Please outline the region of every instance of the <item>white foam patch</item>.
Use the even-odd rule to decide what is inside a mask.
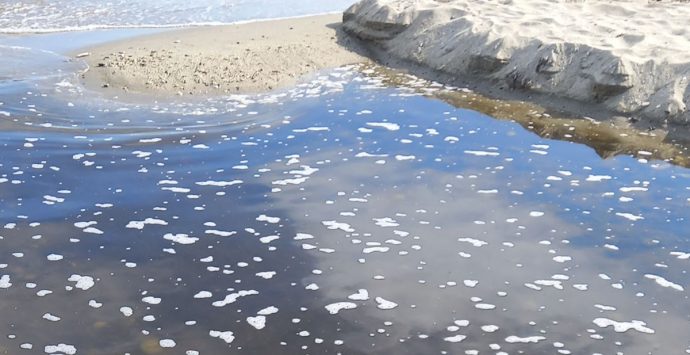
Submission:
[[[280,239],[280,237],[276,235],[270,235],[268,236],[267,236],[259,238],[259,239],[261,243],[266,244],[271,243],[272,241]]]
[[[356,308],[358,306],[354,303],[350,302],[337,302],[325,306],[326,310],[327,309],[330,314],[337,314],[342,310],[347,310]]]
[[[363,251],[364,254],[368,254],[376,252],[380,253],[384,253],[389,251],[391,249],[388,247],[382,247],[378,246],[376,247],[372,247],[364,248]]]
[[[365,289],[359,289],[357,293],[352,294],[348,296],[348,299],[358,301],[365,301],[369,299],[369,294],[367,290]]]
[[[454,323],[456,325],[459,327],[465,327],[469,326],[470,323],[469,320],[455,320]]]
[[[191,190],[189,188],[175,187],[164,187],[160,190],[175,192],[173,193],[189,193]]]
[[[297,175],[308,176],[320,170],[317,168],[313,168],[307,165],[301,165],[301,170],[293,170],[289,171],[289,174],[293,175]]]
[[[312,250],[317,248],[317,246],[305,243],[303,244],[302,245],[302,249],[307,250]]]
[[[477,157],[494,156],[498,156],[501,154],[497,152],[482,151],[470,150],[465,150],[464,153],[470,155],[479,156]]]
[[[330,131],[330,128],[326,127],[307,127],[309,128],[301,129],[293,129],[293,132],[298,133],[315,132]]]
[[[69,277],[68,281],[75,282],[76,282],[75,287],[83,290],[87,290],[94,286],[94,280],[92,277],[88,276],[83,276],[75,274],[74,274]]]
[[[278,180],[272,182],[273,185],[285,186],[290,185],[298,185],[303,183],[307,181],[309,177],[307,176],[303,176],[305,177],[294,178],[290,179]]]
[[[73,345],[66,344],[62,343],[59,343],[61,344],[53,345],[46,345],[44,348],[44,352],[48,354],[58,354],[73,355],[77,353],[77,348]]]
[[[82,232],[87,233],[100,235],[105,233],[101,230],[97,228],[93,227],[88,227],[82,230],[84,231]]]
[[[186,245],[192,244],[196,243],[199,239],[195,237],[189,237],[189,235],[185,234],[178,234],[166,233],[163,238],[179,244]]]
[[[670,255],[673,256],[674,256],[681,260],[686,260],[690,259],[690,253],[682,252],[671,252]]]
[[[328,229],[335,230],[339,229],[350,233],[356,231],[348,224],[335,221],[322,221],[322,224],[328,228]]]
[[[474,288],[475,287],[479,284],[479,281],[475,280],[464,280],[463,282],[466,287]]]
[[[133,312],[132,308],[128,307],[122,307],[121,306],[120,311],[125,317],[130,317],[133,313]]]
[[[159,341],[159,345],[163,348],[172,348],[176,346],[176,342],[174,340],[170,339],[162,339]]]
[[[153,305],[157,305],[161,303],[162,299],[160,298],[155,297],[151,296],[147,296],[143,298],[142,297],[142,302]]]
[[[616,307],[604,305],[596,304],[595,303],[594,307],[603,311],[616,311]]]
[[[45,313],[42,317],[42,318],[52,322],[56,322],[61,320],[61,318],[50,313]]]
[[[264,328],[266,324],[266,317],[262,315],[257,315],[259,316],[251,317],[247,317],[246,319],[247,323],[253,327],[258,330],[260,330]]]
[[[492,333],[498,331],[500,328],[498,326],[494,325],[483,325],[485,326],[481,326],[482,331],[489,333]]]
[[[610,244],[606,244],[605,243],[604,248],[610,249],[608,250],[618,251],[621,249],[618,246]]]
[[[616,215],[632,221],[644,220],[643,219],[645,218],[639,215],[635,215],[630,213],[625,213],[617,212]]]
[[[277,313],[278,313],[279,309],[277,307],[273,306],[269,306],[257,312],[258,315],[265,315],[263,316],[271,315]]]
[[[496,189],[491,189],[487,190],[477,190],[477,193],[482,194],[497,194],[498,192],[498,190]]]
[[[612,179],[612,177],[608,175],[589,175],[586,179],[586,181],[591,182],[599,182]]]
[[[475,308],[483,310],[492,310],[496,308],[496,306],[492,304],[484,303],[477,303],[476,305],[475,303]]]
[[[65,199],[49,195],[44,195],[43,198],[45,199],[44,203],[49,205],[57,203],[61,203],[65,201]]]
[[[648,191],[648,188],[644,187],[622,187],[618,190],[624,193],[633,192],[644,192]]]
[[[390,131],[396,131],[400,129],[400,127],[398,124],[386,122],[367,122],[367,126],[374,127],[382,128],[386,129]]]
[[[271,224],[275,224],[280,222],[280,218],[278,217],[274,217],[268,216],[264,214],[262,214],[256,218],[257,221],[271,223]]]
[[[563,290],[562,281],[556,280],[538,280],[534,281],[534,284],[542,286],[546,286],[553,287],[559,290]]]
[[[593,323],[602,328],[605,328],[611,326],[613,327],[615,332],[621,333],[626,332],[632,329],[642,333],[650,334],[654,334],[655,332],[653,329],[646,327],[646,323],[642,321],[634,320],[627,322],[620,322],[605,318],[597,318],[593,320]]]
[[[153,153],[149,152],[140,151],[136,150],[138,151],[133,151],[132,154],[136,156],[138,158],[146,158],[150,157]]]
[[[205,233],[208,234],[224,237],[228,237],[236,234],[238,233],[234,231],[230,231],[212,230],[205,230]]]
[[[388,157],[388,154],[373,154],[365,152],[360,152],[355,155],[355,157],[360,158],[368,158],[366,157],[375,158],[383,158]]]
[[[273,278],[276,274],[276,272],[274,271],[269,271],[265,272],[260,272],[255,274],[255,275],[264,279],[269,279]]]
[[[50,254],[46,257],[48,261],[59,261],[63,259],[64,257],[62,255],[56,254]]]
[[[389,217],[386,217],[382,218],[373,218],[374,222],[375,220],[377,226],[386,227],[395,227],[399,226],[399,225],[396,220],[393,219]]]
[[[553,257],[553,260],[559,263],[564,263],[572,260],[572,257],[568,256],[557,256]]]
[[[313,235],[305,233],[297,233],[295,237],[294,236],[294,240],[302,240],[313,239],[314,237]]]
[[[485,245],[488,245],[488,242],[485,242],[485,241],[473,238],[459,238],[458,241],[460,242],[464,242],[469,243],[475,247],[481,247]]]
[[[384,310],[390,310],[395,308],[399,305],[397,303],[387,300],[381,297],[376,297],[375,300],[378,303],[377,308]]]
[[[454,336],[446,337],[445,336],[444,341],[452,343],[457,343],[461,342],[467,338],[467,336],[463,335],[456,335]]]
[[[160,219],[152,218],[147,218],[143,221],[130,221],[126,226],[126,228],[137,229],[141,230],[142,229],[147,225],[167,225],[169,224],[165,221]]]
[[[229,304],[236,302],[239,298],[254,295],[258,295],[259,293],[258,291],[254,290],[242,290],[228,295],[222,300],[213,302],[212,305],[216,307],[223,307]]]
[[[201,291],[199,292],[193,296],[195,299],[199,299],[210,298],[214,295],[209,291]]]
[[[651,274],[647,274],[646,273],[645,278],[653,280],[659,285],[663,287],[670,288],[671,288],[678,291],[684,291],[684,288],[680,285],[667,280],[663,277],[656,275]]]
[[[223,181],[219,181],[210,180],[206,181],[196,182],[197,185],[202,186],[210,186],[221,187],[225,187],[242,184],[244,182],[241,180]],[[184,192],[188,192],[190,191],[186,191]]]
[[[221,331],[211,330],[209,333],[210,337],[222,339],[225,343],[229,344],[233,342],[235,338],[233,332],[231,331]]]
[[[78,222],[74,223],[74,226],[80,229],[82,229],[82,231],[86,233],[97,234],[102,234],[104,233],[100,230],[92,226],[97,224],[97,222],[95,221],[90,221],[86,222]]]
[[[546,339],[545,337],[541,336],[517,337],[519,336],[514,336],[505,337],[505,341],[509,343],[537,343]]]

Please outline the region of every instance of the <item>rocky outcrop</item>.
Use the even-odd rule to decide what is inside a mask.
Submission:
[[[690,17],[690,9],[666,3],[654,5],[658,14],[649,14],[648,2],[599,2],[577,3],[552,0],[493,1],[487,0],[363,0],[347,9],[343,16],[344,29],[350,34],[365,40],[374,42],[394,57],[412,62],[455,76],[465,76],[505,83],[508,87],[531,90],[600,105],[608,109],[631,116],[645,117],[657,123],[690,123],[688,77],[690,73],[690,39],[681,28],[685,26],[684,14]],[[635,27],[654,34],[639,36],[629,33]],[[591,22],[591,29],[579,23],[583,16]],[[608,25],[604,30],[597,24],[599,20]],[[661,27],[656,19],[664,18],[665,25]],[[631,12],[641,14],[631,19]]]

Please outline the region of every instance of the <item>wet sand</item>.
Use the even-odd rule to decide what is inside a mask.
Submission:
[[[197,96],[264,92],[293,85],[303,76],[323,69],[366,61],[356,43],[340,36],[340,14],[246,23],[223,26],[214,26],[182,29],[129,39],[75,51],[72,55],[86,61],[90,68],[82,75],[84,83],[88,88],[99,90],[109,95],[119,95],[133,93],[163,97],[191,95]]]

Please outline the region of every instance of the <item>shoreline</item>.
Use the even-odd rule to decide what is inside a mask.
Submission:
[[[464,45],[458,39],[433,42],[428,27],[444,28],[448,19],[441,21],[437,12],[447,15],[443,6],[466,1],[457,0],[436,4],[442,9],[420,11],[416,6],[410,7],[407,0],[364,0],[354,5],[342,14],[327,14],[276,19],[265,19],[208,27],[186,27],[87,47],[71,53],[73,57],[86,51],[90,55],[82,57],[90,66],[81,78],[83,86],[107,97],[128,101],[186,98],[195,100],[211,96],[262,93],[292,86],[321,70],[351,64],[374,62],[383,66],[449,85],[469,88],[492,99],[505,100],[518,100],[539,105],[550,111],[612,124],[619,127],[653,132],[664,137],[665,142],[686,144],[690,142],[690,130],[684,121],[650,117],[639,111],[627,112],[590,98],[572,97],[541,87],[514,86],[501,77],[438,67],[439,56],[435,51],[440,42]],[[411,45],[418,46],[418,40],[425,44],[416,51],[402,51]],[[580,73],[567,73],[576,78]],[[525,0],[530,3],[544,0]]]
[[[311,17],[333,15],[341,15],[340,11],[327,12],[303,15],[290,16],[270,18],[262,18],[245,20],[241,20],[233,22],[196,22],[188,23],[166,24],[119,25],[94,25],[50,28],[29,28],[7,29],[0,29],[0,35],[23,35],[52,34],[68,32],[98,31],[101,30],[135,30],[139,29],[146,30],[153,30],[157,29],[164,30],[175,30],[206,27],[216,27],[275,21],[299,19]]]
[[[265,92],[292,86],[304,77],[323,69],[368,61],[357,40],[344,38],[341,33],[340,14],[295,17],[272,20],[259,20],[227,25],[181,28],[80,49],[71,53],[72,57],[86,61],[89,68],[80,75],[82,84],[87,88],[110,97],[148,97],[164,99],[179,96],[191,96],[197,97]]]

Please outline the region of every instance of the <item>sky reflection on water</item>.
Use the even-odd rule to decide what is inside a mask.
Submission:
[[[625,156],[603,160],[587,146],[540,138],[515,123],[500,121],[398,88],[391,88],[351,67],[330,72],[293,90],[262,97],[241,97],[196,104],[121,105],[91,98],[67,82],[33,86],[21,83],[8,86],[1,106],[0,219],[0,311],[3,315],[1,350],[5,353],[32,352],[125,353],[303,353],[392,353],[665,354],[690,352],[687,291],[690,250],[685,219],[690,197],[689,170],[658,161],[641,161]]]

